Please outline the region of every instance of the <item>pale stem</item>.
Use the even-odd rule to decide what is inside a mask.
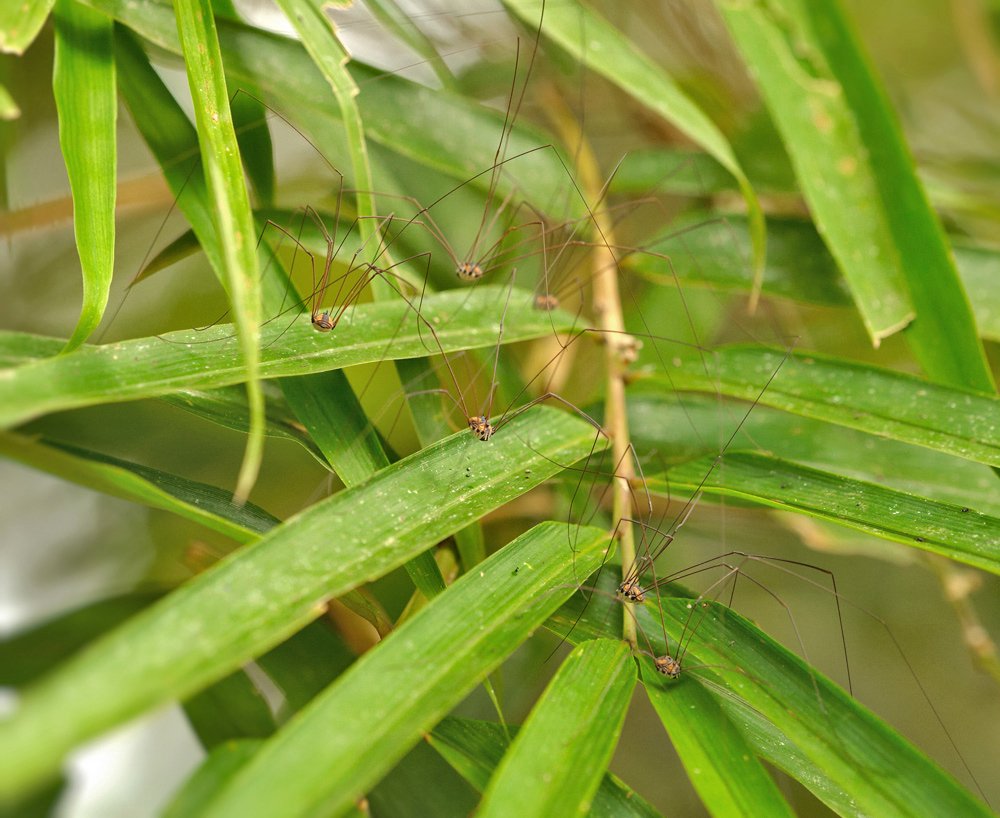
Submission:
[[[627,366],[635,357],[636,341],[625,333],[617,275],[619,267],[612,248],[615,244],[611,219],[599,203],[603,187],[597,162],[575,119],[559,95],[549,87],[544,94],[546,110],[565,144],[576,146],[575,156],[580,189],[592,210],[594,222],[594,240],[592,292],[593,308],[598,327],[603,331],[606,368],[605,430],[611,439],[613,461],[615,465],[612,530],[617,529],[623,574],[630,570],[636,560],[633,525],[622,521],[634,516],[631,489],[635,479],[634,465],[630,452],[630,440],[625,392]],[[636,647],[636,624],[630,610],[623,617],[623,636],[632,647]]]

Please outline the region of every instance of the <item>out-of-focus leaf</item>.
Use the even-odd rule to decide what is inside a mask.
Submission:
[[[250,503],[239,506],[233,502],[231,493],[210,485],[197,482],[141,465],[55,441],[35,440],[9,433],[0,433],[0,452],[21,462],[92,489],[174,513],[219,532],[241,543],[249,542],[278,523],[277,519],[262,509]]]
[[[0,686],[21,687],[37,678],[74,654],[93,640],[150,605],[162,595],[157,592],[129,594],[102,600],[72,611],[17,635],[0,640]]]
[[[741,398],[788,411],[995,466],[1000,465],[1000,400],[995,396],[937,384],[909,375],[815,353],[786,354],[767,348],[735,345],[721,348],[704,357],[686,354],[673,355],[668,375],[655,374],[648,380],[669,389],[695,390]]]
[[[41,29],[54,5],[55,0],[17,0],[0,5],[0,52],[21,55],[29,47]]]
[[[912,159],[892,110],[837,2],[819,4],[790,0],[749,3],[717,0],[730,32],[749,65],[791,158],[810,211],[851,288],[854,299],[874,343],[904,328],[917,356],[930,376],[946,384],[993,392],[993,380],[941,226],[916,175]]]
[[[475,104],[461,96],[436,91],[352,62],[350,70],[362,92],[358,100],[367,138],[421,163],[485,189],[490,183],[490,171],[504,126],[504,115]],[[300,43],[229,21],[219,20],[219,31],[227,71],[234,80],[254,82],[267,96],[291,106],[282,112],[317,135],[330,134],[336,138],[322,148],[332,156],[343,155],[347,145],[337,133],[341,115],[324,81]],[[516,124],[510,133],[504,174],[499,176],[498,190],[502,196],[514,190],[538,207],[564,202],[569,182],[564,165],[550,148],[538,149],[551,141],[542,133]],[[91,5],[114,17],[149,40],[173,53],[179,52],[175,26],[165,6],[152,0],[90,0]]]
[[[746,219],[738,214],[698,212],[674,221],[661,236],[653,239],[640,251],[626,256],[622,264],[655,282],[673,282],[674,274],[684,284],[713,287],[727,291],[745,292],[750,290],[753,281],[745,263],[751,250]],[[852,305],[851,296],[833,258],[814,226],[800,219],[768,217],[768,256],[763,281],[763,294],[814,304],[842,307]],[[1000,275],[1000,251],[951,236],[957,267],[966,291],[969,295],[980,334],[985,339],[1000,340],[1000,290],[994,283]]]
[[[755,408],[730,446],[730,450],[757,450],[804,465],[961,506],[967,506],[1000,517],[1000,499],[995,472],[989,466],[839,426],[759,406]],[[629,393],[628,409],[632,439],[641,457],[646,454],[651,462],[667,465],[703,455],[718,455],[720,442],[728,440],[746,408],[703,395],[668,395],[661,392],[642,391]],[[594,417],[599,417],[599,407],[594,408]]]
[[[209,686],[184,702],[185,713],[203,747],[209,750],[231,741],[241,739],[264,738],[272,734],[276,728],[276,723],[266,701],[245,672],[239,670]]]
[[[256,660],[256,664],[261,667],[280,690],[286,700],[278,716],[286,717],[299,711],[317,694],[345,670],[355,658],[340,639],[332,633],[326,623],[319,621],[309,625]]]
[[[232,430],[246,432],[249,426],[249,413],[245,390],[233,386],[210,390],[186,390],[164,396],[161,400]],[[322,452],[294,415],[278,390],[265,383],[266,417],[265,434],[295,442],[304,448],[325,468],[330,468]]]
[[[4,85],[0,84],[0,121],[11,121],[19,118],[22,113],[14,98],[9,91]],[[8,204],[4,202],[5,208]]]

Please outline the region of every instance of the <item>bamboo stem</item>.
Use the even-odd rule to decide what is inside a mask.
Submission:
[[[630,570],[636,558],[633,526],[624,521],[634,515],[631,488],[635,477],[634,463],[632,459],[625,392],[628,365],[635,360],[637,347],[635,339],[625,333],[617,274],[620,267],[612,249],[615,244],[613,224],[607,213],[598,203],[603,187],[597,160],[564,100],[549,86],[544,93],[545,108],[564,144],[577,146],[575,156],[580,189],[592,210],[595,248],[592,258],[592,304],[597,325],[603,331],[606,369],[605,430],[611,439],[613,460],[615,467],[613,498],[613,530],[617,530],[623,574]],[[636,648],[636,626],[634,617],[628,609],[623,619],[623,637],[632,647]]]

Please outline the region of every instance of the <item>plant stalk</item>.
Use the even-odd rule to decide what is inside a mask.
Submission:
[[[603,189],[598,163],[575,118],[561,97],[549,85],[543,93],[545,108],[564,144],[576,146],[575,157],[579,186],[593,219],[595,248],[592,257],[592,306],[598,327],[603,331],[606,368],[606,388],[604,428],[611,440],[614,469],[612,530],[617,532],[623,577],[636,561],[634,530],[630,521],[634,511],[631,489],[635,476],[628,422],[625,389],[628,366],[635,358],[637,346],[635,339],[626,334],[618,285],[618,261],[612,249],[615,245],[613,223],[600,203]],[[634,649],[637,643],[635,618],[631,610],[631,603],[625,602],[627,608],[623,617],[623,637]]]

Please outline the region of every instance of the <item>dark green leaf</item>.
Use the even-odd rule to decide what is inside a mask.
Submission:
[[[942,228],[915,173],[913,161],[892,110],[837,2],[814,4],[788,0],[754,4],[718,0],[734,40],[747,60],[795,167],[797,178],[816,222],[846,278],[874,343],[903,328],[926,372],[943,383],[993,392],[993,381]]]
[[[543,523],[485,561],[476,572],[464,576],[357,663],[264,747],[255,759],[212,806],[209,816],[306,815],[322,811],[332,815],[350,806],[429,729],[529,635],[573,590],[574,562],[565,551],[567,533],[563,526]],[[607,543],[606,534],[596,529],[581,529],[575,561],[576,570],[586,575],[597,567]]]
[[[480,516],[535,486],[590,451],[594,438],[591,426],[563,412],[541,407],[516,417],[486,444],[463,432],[388,468],[361,485],[319,502],[253,544],[238,551],[97,643],[26,691],[13,718],[0,723],[0,754],[8,760],[5,776],[0,781],[0,798],[29,790],[51,777],[70,748],[135,714],[167,700],[188,696],[288,637],[321,614],[328,599],[382,575]],[[370,509],[365,526],[356,525],[358,509]],[[74,719],[65,718],[67,706],[73,708]]]
[[[725,468],[714,471],[706,478],[712,460],[694,461],[670,470],[667,478],[647,475],[650,490],[654,493],[683,489],[735,496],[773,507],[806,514],[945,556],[996,573],[1000,573],[1000,519],[965,507],[940,502],[759,454],[731,452],[725,456]]]
[[[582,642],[567,658],[536,704],[486,788],[478,814],[485,816],[539,816],[584,814],[588,811],[618,740],[636,680],[635,664],[626,643],[604,639]]]

